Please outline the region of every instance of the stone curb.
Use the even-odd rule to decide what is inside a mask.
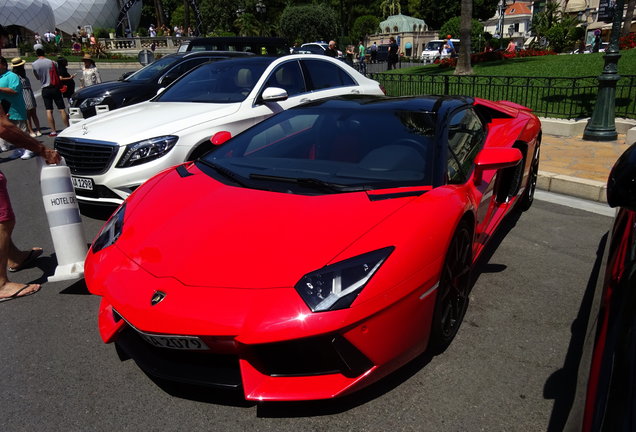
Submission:
[[[606,183],[559,174],[543,171],[538,171],[537,188],[546,191],[580,198],[601,203],[607,203],[606,193],[607,191]]]

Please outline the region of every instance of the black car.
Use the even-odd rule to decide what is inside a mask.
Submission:
[[[389,44],[379,44],[381,45],[377,45],[377,53],[374,61],[377,62],[384,62],[388,59]],[[370,56],[372,52],[371,50],[372,46],[370,46],[366,48],[366,53],[370,54]]]
[[[107,105],[111,110],[148,100],[157,94],[158,89],[167,86],[179,77],[200,64],[232,57],[249,56],[254,55],[247,52],[213,51],[201,51],[199,52],[179,53],[167,55],[131,74],[125,75],[117,81],[110,81],[83,88],[75,92],[70,99],[70,106],[79,108],[84,118],[96,115],[95,105]]]
[[[636,431],[636,143],[618,159],[610,174],[607,186],[607,198],[609,206],[618,208],[608,241],[602,243],[604,272],[600,274],[591,306],[582,354],[578,370],[579,374],[573,406],[564,429],[568,431]]]
[[[227,51],[250,52],[255,55],[279,56],[289,54],[289,45],[285,38],[269,37],[243,37],[236,36],[232,37],[206,37],[183,40],[177,52],[204,51]]]

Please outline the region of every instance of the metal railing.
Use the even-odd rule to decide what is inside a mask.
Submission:
[[[596,76],[569,78],[543,77],[471,76],[370,73],[366,76],[379,82],[390,96],[399,96],[433,94],[438,95],[461,95],[494,100],[506,100],[530,107],[538,116],[572,119],[590,117],[594,108],[598,91],[598,80]],[[616,86],[615,116],[636,119],[636,75],[622,75]]]

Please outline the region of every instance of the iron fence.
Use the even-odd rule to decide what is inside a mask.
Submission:
[[[595,105],[598,89],[598,81],[596,76],[569,78],[543,77],[475,76],[432,75],[371,73],[367,75],[383,85],[388,96],[399,96],[433,94],[438,95],[461,95],[494,100],[506,100],[530,107],[538,116],[573,119],[590,117]],[[615,113],[616,117],[620,117],[636,119],[636,75],[622,75],[616,86]]]

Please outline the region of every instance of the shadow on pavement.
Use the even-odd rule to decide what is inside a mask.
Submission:
[[[84,277],[61,291],[60,290],[60,294],[69,295],[91,295],[87,288]]]
[[[583,352],[586,333],[592,310],[598,278],[602,276],[601,271],[604,252],[609,234],[605,234],[601,239],[596,253],[596,257],[578,313],[571,327],[571,340],[565,358],[563,367],[552,374],[547,380],[544,386],[544,398],[549,399],[555,399],[548,428],[550,432],[563,431],[569,414],[572,409],[577,387],[578,371]]]

